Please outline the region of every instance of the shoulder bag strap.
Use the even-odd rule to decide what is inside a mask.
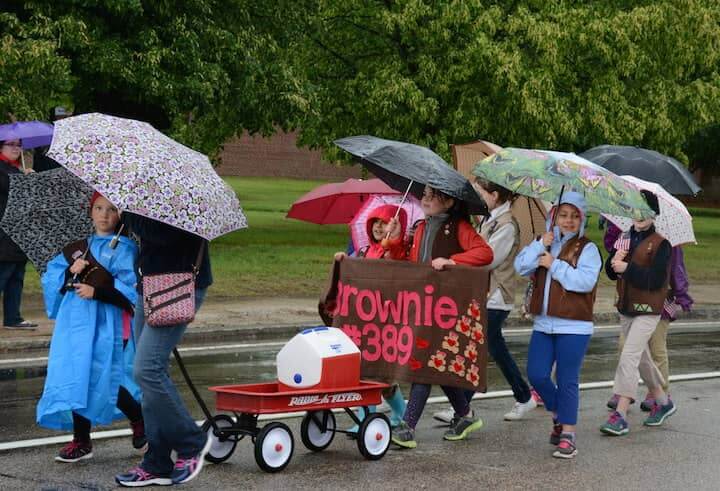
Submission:
[[[199,269],[203,258],[203,254],[205,251],[207,241],[204,239],[202,239],[201,245],[199,249],[197,257],[195,263],[193,267],[193,273],[195,277],[197,277],[199,273]]]

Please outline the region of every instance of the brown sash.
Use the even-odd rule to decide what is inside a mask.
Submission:
[[[73,264],[75,260],[80,258],[87,252],[84,259],[90,263],[77,277],[77,282],[86,284],[95,288],[114,288],[114,280],[112,276],[94,257],[88,249],[89,245],[87,239],[83,239],[72,243],[63,248],[62,252],[69,265]]]

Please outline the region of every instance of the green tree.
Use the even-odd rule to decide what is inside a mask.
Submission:
[[[27,26],[31,33],[46,25],[47,50],[40,55],[47,62],[70,68],[73,84],[59,86],[73,101],[76,112],[98,111],[145,120],[199,150],[212,154],[229,138],[243,130],[268,134],[274,130],[274,124],[288,125],[303,100],[297,97],[297,81],[286,58],[287,52],[279,41],[289,41],[273,34],[285,20],[282,3],[262,5],[246,0],[39,0],[31,2],[15,2],[14,12],[6,14],[17,24]],[[33,108],[46,108],[51,99],[39,97],[33,100]],[[18,81],[19,90],[29,92],[22,83]],[[22,54],[23,45],[16,49]]]
[[[302,124],[301,143],[327,149],[330,156],[339,155],[330,142],[337,137],[365,133],[427,145],[449,158],[449,145],[481,137],[503,145],[580,150],[602,143],[635,144],[667,152],[687,161],[682,147],[690,134],[716,121],[720,103],[718,64],[720,36],[720,6],[712,0],[679,0],[631,2],[613,0],[574,2],[560,0],[487,2],[480,0],[390,0],[371,2],[360,0],[325,0],[314,5],[298,61],[306,67],[310,90],[311,109]]]
[[[12,12],[0,12],[0,121],[8,121],[13,118],[20,120],[46,119],[47,111],[53,104],[66,101],[72,84],[69,60],[56,56],[58,43],[52,28],[46,23],[39,22],[28,25],[20,22]]]

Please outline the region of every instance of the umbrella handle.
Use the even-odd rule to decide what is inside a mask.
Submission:
[[[121,234],[126,224],[122,223],[120,227],[120,228],[111,241],[109,245],[110,248],[114,250],[116,248],[119,241],[120,234]]]
[[[399,215],[402,206],[405,202],[408,194],[409,194],[411,187],[414,183],[415,182],[411,179],[406,190],[396,211],[394,217],[393,215],[393,219],[396,219]],[[390,234],[390,232],[388,232],[384,240],[386,241],[389,240]]]
[[[22,162],[23,171],[27,170],[26,169],[26,166],[24,156],[24,152],[21,148],[21,164]]]
[[[78,280],[78,275],[76,272],[71,279],[66,283],[65,288],[67,289],[71,289]],[[82,255],[79,259],[85,259],[90,250],[90,243],[88,243],[88,246]]]
[[[565,188],[564,184],[561,188],[560,194],[557,202],[555,210],[552,217],[551,227],[550,231],[553,233],[556,222],[559,207],[562,200],[562,197],[564,193],[564,186]],[[551,246],[545,247],[548,252],[551,250]]]

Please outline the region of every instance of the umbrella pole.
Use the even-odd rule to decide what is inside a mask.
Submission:
[[[530,221],[532,232],[532,237],[537,237],[537,234],[535,229],[534,222],[532,214],[532,210],[531,199],[532,198],[526,197],[526,200],[528,205],[528,209]]]
[[[415,181],[411,180],[410,181],[406,190],[393,218],[394,220],[398,217],[400,210],[402,206],[405,202],[409,193],[414,182]],[[390,235],[389,231],[385,237],[384,241],[387,242],[389,239]]]
[[[557,216],[557,212],[563,197],[564,191],[564,187],[566,186],[562,185],[560,193],[559,198],[556,205],[555,213],[553,213],[553,217],[551,227],[551,231],[553,230],[556,223]]]
[[[21,160],[23,171],[27,170],[26,169],[26,166],[24,156],[24,151],[21,150]]]

